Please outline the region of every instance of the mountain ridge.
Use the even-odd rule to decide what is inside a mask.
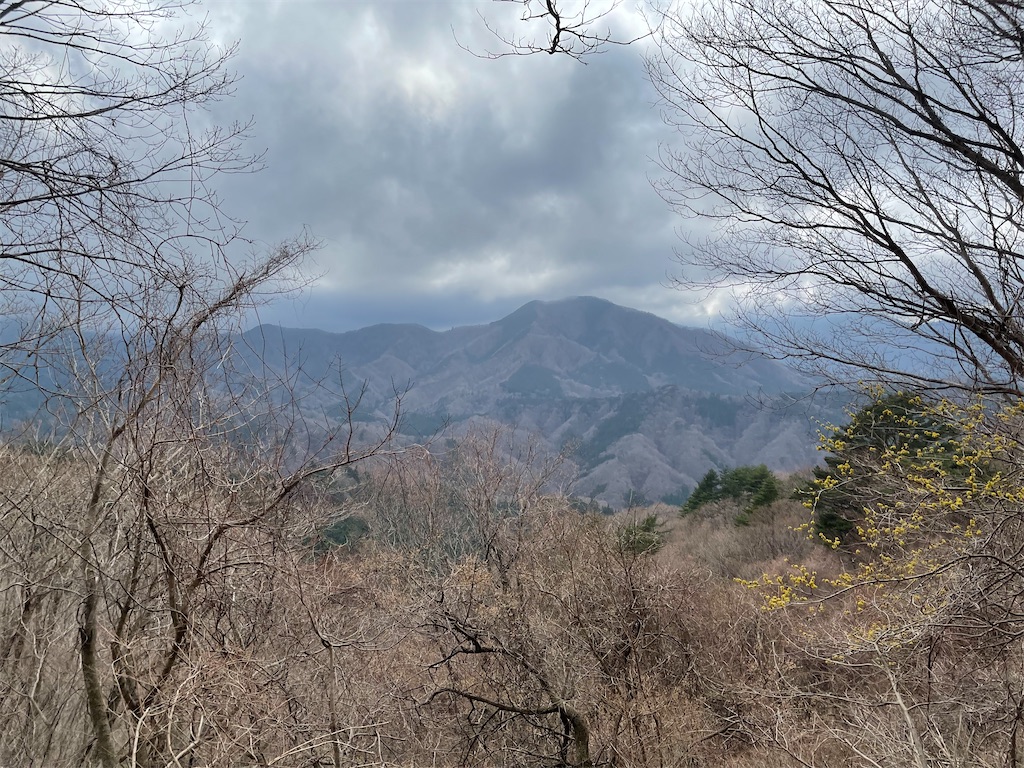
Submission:
[[[263,364],[273,369],[303,369],[310,383],[329,375],[334,365],[365,386],[363,419],[389,414],[396,390],[402,392],[407,437],[422,438],[432,424],[449,423],[455,435],[482,423],[503,423],[531,431],[553,452],[574,441],[580,473],[576,493],[614,504],[630,493],[656,499],[693,487],[707,469],[761,462],[776,470],[789,471],[816,463],[815,419],[836,408],[826,404],[800,403],[814,384],[780,363],[732,350],[727,338],[708,330],[679,326],[653,314],[592,297],[575,297],[556,301],[531,301],[495,322],[436,331],[417,324],[379,324],[341,333],[260,325],[242,335],[249,347],[259,349]]]

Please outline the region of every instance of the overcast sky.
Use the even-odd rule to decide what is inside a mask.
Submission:
[[[484,0],[204,0],[216,39],[241,43],[234,65],[241,77],[235,98],[219,106],[220,117],[255,118],[253,149],[266,151],[266,169],[258,175],[224,178],[219,186],[227,209],[248,222],[248,235],[270,243],[306,229],[324,242],[314,267],[320,276],[299,301],[280,302],[262,311],[262,321],[341,331],[381,322],[417,322],[437,329],[496,320],[529,300],[591,294],[688,324],[708,324],[708,309],[667,286],[667,278],[679,270],[672,253],[681,245],[677,232],[692,225],[671,212],[650,185],[660,142],[671,141],[643,72],[643,44],[611,49],[584,65],[565,57],[540,56],[484,60],[464,51],[459,43],[481,52],[499,47],[478,14],[514,34],[531,34],[506,13],[516,7]],[[631,8],[621,8],[611,21],[617,34],[634,34],[643,22]]]

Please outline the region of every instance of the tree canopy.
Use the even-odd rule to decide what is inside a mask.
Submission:
[[[681,508],[681,514],[693,513],[709,503],[725,500],[737,501],[743,504],[745,512],[769,505],[777,499],[779,494],[778,480],[765,464],[754,466],[745,466],[719,471],[712,469],[705,474]]]

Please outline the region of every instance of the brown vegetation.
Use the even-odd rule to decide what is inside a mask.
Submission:
[[[930,528],[863,535],[864,553],[830,546],[800,529],[811,515],[798,501],[779,500],[736,523],[742,505],[718,501],[682,518],[664,506],[611,518],[579,514],[568,498],[543,492],[562,469],[499,433],[474,436],[446,453],[410,452],[364,466],[360,487],[340,496],[332,483],[272,474],[252,453],[170,425],[151,424],[145,451],[121,442],[100,477],[94,459],[76,445],[48,452],[7,447],[3,455],[2,668],[3,762],[54,765],[314,765],[905,766],[1017,764],[1020,653],[1012,549],[1017,525],[1009,485],[992,486],[979,475],[970,505]],[[928,476],[920,456],[878,456],[874,469],[899,477],[917,471],[919,492],[907,485],[906,499],[938,509],[963,488],[941,485],[942,466]],[[1008,462],[1017,448],[964,417],[959,459]],[[362,516],[371,531],[358,545],[324,549],[314,534],[342,514]],[[663,514],[663,546],[639,547],[621,532],[650,513]],[[976,520],[970,533],[954,527],[961,518]],[[931,560],[915,565],[925,544]]]
[[[518,766],[911,768],[1018,766],[1024,709],[1023,408],[902,398],[897,427],[911,438],[851,445],[842,431],[828,445],[839,460],[821,477],[811,507],[826,497],[853,532],[842,541],[817,535],[811,511],[788,499],[743,506],[720,500],[660,526],[650,510],[624,521],[585,515],[559,489],[562,466],[502,432],[471,436],[445,453],[390,445],[397,418],[374,433],[355,430],[354,399],[340,389],[341,425],[316,429],[298,418],[286,381],[233,385],[231,347],[241,313],[295,265],[308,246],[297,242],[241,263],[223,251],[236,233],[174,224],[174,213],[216,202],[204,189],[190,198],[156,195],[146,170],[205,172],[235,163],[231,140],[183,141],[184,154],[99,129],[96,118],[159,131],[173,108],[187,110],[221,94],[229,81],[195,38],[158,39],[154,32],[174,4],[98,5],[0,1],[0,35],[38,34],[37,45],[63,47],[70,73],[97,51],[122,54],[123,77],[90,67],[55,91],[26,85],[9,97],[12,109],[45,108],[39,115],[0,119],[3,141],[24,154],[5,159],[3,273],[22,336],[0,353],[10,375],[46,384],[48,440],[11,437],[0,449],[0,765],[168,768],[248,766]],[[960,164],[981,152],[985,163],[948,175],[989,191],[967,199],[966,219],[988,216],[998,236],[993,247],[956,236],[948,270],[911,288],[899,275],[918,263],[904,255],[876,286],[851,284],[883,305],[862,308],[948,349],[968,377],[923,379],[928,384],[1020,393],[1018,252],[1020,153],[1009,132],[994,147],[954,133],[940,157]],[[940,111],[980,122],[993,135],[1017,98],[998,78],[958,92],[974,111],[927,99],[925,77],[913,88],[925,127],[944,128]],[[978,1],[960,8],[963,47],[995,31],[1000,66],[1019,63],[1020,9],[1011,3]],[[370,534],[356,546],[325,547],[320,534],[345,515],[364,519]],[[879,253],[813,238],[811,254],[866,253],[866,260],[820,262],[824,284],[847,285],[835,264],[868,262]],[[966,267],[991,296],[958,302],[944,294]],[[717,36],[747,29],[703,25],[693,29],[718,57],[735,55]],[[45,58],[19,57],[15,47],[1,51],[29,82],[45,73]],[[927,191],[906,160],[926,215],[950,202]],[[987,90],[1013,98],[993,113],[973,102]],[[790,26],[757,26],[754,36],[798,34],[806,18]],[[902,141],[887,112],[873,111],[875,129]],[[573,32],[547,4],[556,32],[551,49]],[[814,82],[805,95],[850,101]],[[768,166],[748,165],[755,181],[771,182]],[[771,8],[748,2],[731,8],[748,14]],[[820,55],[811,63],[826,69],[842,59]],[[826,127],[846,125],[842,114],[829,111]],[[936,182],[952,167],[931,159]],[[793,273],[765,272],[770,287]],[[933,50],[913,45],[911,64]],[[196,257],[197,239],[214,252]],[[829,197],[852,186],[828,185]],[[985,269],[1000,279],[993,293]]]

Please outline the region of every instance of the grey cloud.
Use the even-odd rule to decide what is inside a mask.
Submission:
[[[342,329],[369,322],[418,321],[435,328],[494,318],[526,301],[592,293],[651,296],[672,269],[673,226],[679,223],[647,183],[659,139],[667,138],[643,75],[639,49],[614,49],[587,66],[549,56],[486,62],[458,48],[450,29],[454,24],[467,44],[486,45],[474,10],[490,11],[494,4],[383,2],[369,4],[318,2],[246,5],[231,27],[243,44],[237,66],[243,77],[235,99],[222,105],[223,115],[252,114],[256,120],[255,148],[266,147],[268,168],[260,175],[231,177],[221,187],[229,209],[249,220],[249,235],[272,243],[306,226],[325,243],[316,261],[323,278],[304,301],[269,310],[287,324]]]

